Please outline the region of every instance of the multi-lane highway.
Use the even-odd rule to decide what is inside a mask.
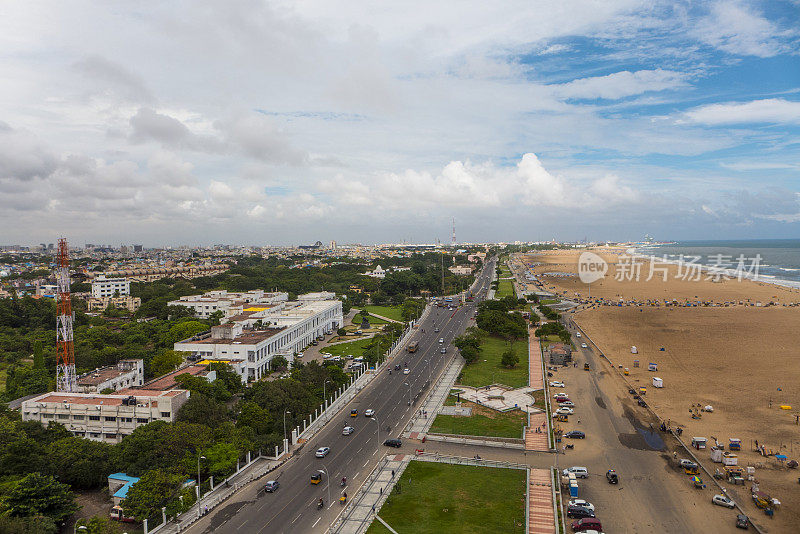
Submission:
[[[419,325],[412,339],[418,341],[419,347],[416,353],[401,352],[337,415],[318,432],[280,469],[267,477],[279,481],[280,487],[276,492],[267,494],[262,491],[264,480],[255,482],[244,488],[230,500],[194,526],[190,532],[244,532],[257,533],[322,532],[328,528],[340,511],[341,479],[346,476],[349,484],[343,489],[352,495],[384,454],[395,450],[382,445],[387,438],[398,438],[439,374],[454,355],[452,340],[463,332],[474,313],[474,303],[467,304],[451,309],[435,307]],[[495,264],[490,260],[480,273],[475,294],[482,298],[488,289]],[[323,459],[315,457],[316,448],[330,447],[330,453]],[[325,473],[319,485],[311,485],[311,476],[321,470]],[[342,429],[347,425],[355,428],[351,435],[342,435]],[[370,418],[363,416],[366,409],[375,410],[375,416]],[[325,506],[319,510],[317,503],[322,497]],[[358,409],[358,416],[350,417],[351,409]],[[448,350],[444,355],[439,350],[444,346]],[[401,371],[393,369],[399,363]],[[401,372],[407,366],[409,374]]]

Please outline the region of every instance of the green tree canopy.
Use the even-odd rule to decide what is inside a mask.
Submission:
[[[150,470],[143,474],[138,482],[130,486],[126,497],[121,504],[126,516],[133,517],[138,521],[142,521],[168,504],[170,500],[176,497],[186,479],[184,475],[161,468]]]
[[[21,517],[28,517],[41,515],[49,517],[58,522],[71,515],[80,508],[75,502],[74,497],[67,484],[60,483],[51,476],[35,472],[29,474],[17,482],[5,495],[3,501],[10,515]]]
[[[191,394],[190,398],[180,408],[177,414],[177,420],[184,422],[202,424],[212,427],[220,424],[228,419],[228,410],[224,403],[202,393],[196,392]]]
[[[184,353],[170,349],[166,349],[154,356],[150,364],[150,370],[152,375],[157,376],[163,375],[173,371],[183,362]]]
[[[113,472],[112,451],[112,446],[106,443],[74,437],[70,437],[56,441],[50,445],[48,456],[51,467],[60,480],[78,489],[95,489],[105,486],[109,474]]]

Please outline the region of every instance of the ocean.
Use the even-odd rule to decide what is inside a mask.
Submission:
[[[708,266],[728,264],[728,268],[735,269],[739,261],[738,258],[743,255],[745,259],[743,263],[745,270],[750,269],[758,257],[757,275],[759,280],[794,287],[800,287],[800,239],[782,239],[778,240],[726,240],[704,241],[684,241],[661,245],[645,246],[636,248],[637,253],[661,258],[665,256],[670,261],[679,261],[682,254],[687,262],[686,257],[699,256],[698,263]]]

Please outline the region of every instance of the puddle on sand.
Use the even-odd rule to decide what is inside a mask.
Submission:
[[[636,433],[622,433],[618,435],[620,443],[626,447],[639,450],[663,450],[666,448],[665,443],[662,438],[657,429],[646,427],[637,419],[631,410],[625,409],[625,416],[636,430]]]

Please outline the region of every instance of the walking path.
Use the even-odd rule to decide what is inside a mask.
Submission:
[[[463,367],[465,362],[462,356],[455,356],[442,375],[434,381],[436,385],[432,393],[427,396],[420,409],[415,414],[404,431],[403,436],[410,439],[420,439],[424,438],[440,410]]]
[[[529,414],[529,423],[525,433],[525,444],[526,450],[537,451],[550,451],[549,441],[548,414],[543,412]],[[529,336],[529,381],[530,387],[534,390],[544,390],[544,372],[542,366],[542,356],[539,339],[534,335],[534,331],[530,329]],[[540,432],[535,431],[540,428]]]
[[[552,481],[552,475],[550,469],[530,469],[528,477],[529,510],[528,534],[553,534],[556,532],[555,527],[555,516]]]

